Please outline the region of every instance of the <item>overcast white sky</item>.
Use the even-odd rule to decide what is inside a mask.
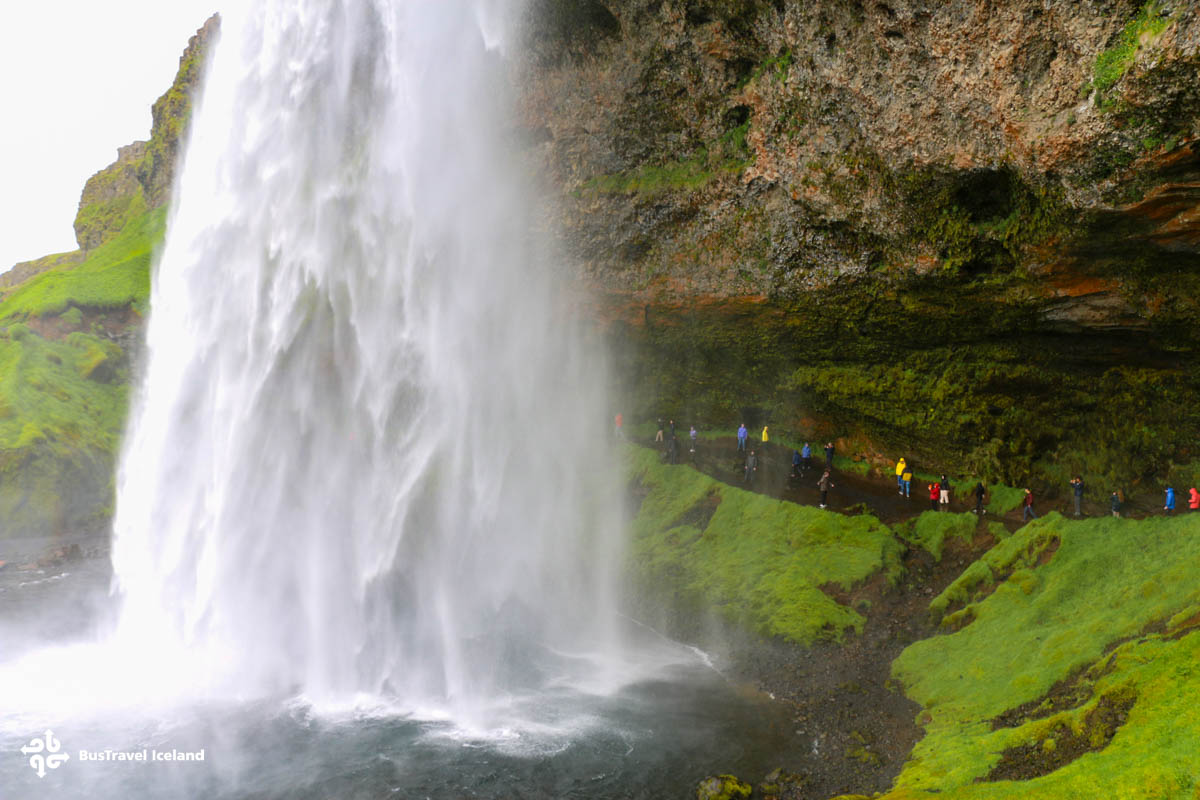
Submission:
[[[10,4],[0,31],[0,273],[17,262],[76,248],[72,224],[86,178],[116,160],[116,148],[150,136],[152,102],[169,87],[189,37],[220,7],[221,0],[36,0]]]

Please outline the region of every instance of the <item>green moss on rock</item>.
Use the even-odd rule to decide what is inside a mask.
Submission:
[[[973,622],[955,633],[918,642],[905,650],[892,666],[908,695],[923,705],[926,733],[887,797],[896,800],[932,794],[946,798],[1060,798],[1064,797],[1193,798],[1198,783],[1193,742],[1200,740],[1200,718],[1190,709],[1200,681],[1191,666],[1200,655],[1200,632],[1146,633],[1163,623],[1181,624],[1200,601],[1200,591],[1189,578],[1200,566],[1200,520],[1190,517],[1136,521],[1107,518],[1072,523],[1056,514],[1036,521],[984,557],[990,569],[1029,560],[1039,542],[1060,541],[1056,554],[1046,563],[1025,564],[974,607]],[[989,779],[1004,754],[1026,747],[1063,751],[1055,731],[1069,730],[1091,744],[1047,773],[1031,760],[1020,782]],[[1021,711],[1077,675],[1073,704],[1042,703],[1040,711]],[[1096,709],[1116,697],[1134,698],[1125,717],[1097,716]]]
[[[691,607],[716,608],[726,619],[763,634],[805,644],[821,639],[840,639],[846,630],[861,631],[865,620],[855,609],[841,605],[820,588],[830,583],[848,589],[878,571],[897,567],[901,547],[887,527],[868,515],[849,517],[774,499],[722,484],[689,467],[663,465],[655,451],[630,447],[628,453],[632,475],[646,493],[634,522],[632,568],[646,586],[670,586]]]

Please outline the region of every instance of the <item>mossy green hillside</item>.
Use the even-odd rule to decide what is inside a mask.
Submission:
[[[1026,525],[1010,536],[1002,524],[994,522],[988,526],[998,543],[980,558],[974,562],[931,602],[930,609],[935,618],[941,618],[951,607],[962,606],[959,619],[973,618],[975,608],[967,604],[981,592],[988,592],[998,582],[1008,578],[1019,570],[1025,570],[1014,582],[1023,587],[1034,585],[1031,570],[1048,547],[1058,544],[1056,527],[1042,524]]]
[[[0,337],[0,519],[4,520],[0,536],[57,532],[87,526],[103,516],[111,503],[111,478],[127,405],[127,371],[121,349],[111,341],[78,331],[62,341],[47,341],[19,323],[8,326]]]
[[[1193,579],[1200,567],[1200,517],[1160,518],[1138,521],[1103,518],[1072,523],[1053,513],[999,544],[982,562],[994,574],[1020,565],[974,608],[973,620],[958,632],[917,642],[905,650],[892,666],[908,695],[925,707],[920,719],[927,731],[887,797],[998,798],[1194,798],[1200,775],[1195,743],[1200,740],[1200,717],[1193,700],[1200,688],[1200,633],[1191,628],[1200,612],[1200,589]],[[1031,756],[1025,763],[1022,782],[988,778],[1007,753],[1048,753],[1068,734],[1088,743],[1089,752],[1052,767]],[[1101,724],[1095,710],[1102,704],[1130,704],[1127,719]],[[1074,680],[1073,702],[1039,701],[1058,683]],[[1052,559],[1039,565],[1028,558],[1053,538],[1060,544]],[[946,606],[946,594],[934,600],[934,608]],[[960,585],[946,592],[963,595],[968,589]],[[967,582],[982,583],[986,578],[975,574]]]
[[[109,336],[120,329],[128,309],[144,310],[148,303],[151,256],[163,237],[166,209],[156,209],[131,220],[117,236],[89,253],[83,262],[61,266],[34,276],[10,290],[0,302],[0,516],[4,521],[0,535],[42,534],[85,527],[101,520],[111,509],[114,466],[127,409],[129,363],[126,352]],[[85,331],[85,310],[91,326]]]
[[[940,561],[947,541],[956,538],[970,541],[976,533],[979,521],[975,513],[962,513],[956,514],[930,510],[913,519],[895,525],[894,530],[899,537],[924,549],[932,555],[936,561]]]
[[[117,236],[90,253],[84,261],[53,269],[34,276],[8,292],[0,303],[0,321],[57,315],[73,306],[102,310],[110,310],[128,307],[144,312],[148,305],[150,282],[150,266],[153,253],[162,240],[165,230],[166,208],[159,208],[132,219]]]
[[[634,480],[646,494],[633,523],[632,568],[643,585],[672,590],[683,604],[717,609],[726,619],[760,633],[803,644],[826,638],[840,639],[846,630],[861,631],[865,619],[857,610],[841,605],[820,588],[830,583],[847,589],[881,570],[898,570],[901,547],[886,526],[869,516],[845,516],[773,499],[717,482],[690,467],[663,465],[656,451],[630,446],[626,453]]]

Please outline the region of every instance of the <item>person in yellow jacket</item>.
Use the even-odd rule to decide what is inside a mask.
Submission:
[[[895,472],[897,479],[899,493],[904,495],[903,479],[903,475],[907,467],[906,459],[902,456],[898,461],[895,468]]]
[[[762,428],[761,440],[764,444],[768,442],[768,427],[764,426],[763,430]]]

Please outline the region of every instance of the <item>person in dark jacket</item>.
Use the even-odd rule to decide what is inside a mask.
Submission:
[[[824,446],[824,450],[826,462],[826,467],[828,470],[832,470],[834,465],[834,446],[831,441]]]
[[[1023,522],[1024,522],[1031,518],[1036,519],[1037,516],[1033,509],[1033,496],[1030,490],[1026,488],[1024,491],[1023,508]]]
[[[1075,516],[1082,516],[1081,509],[1082,498],[1084,491],[1084,483],[1081,476],[1076,475],[1070,482],[1073,492],[1075,512]]]
[[[1110,499],[1110,504],[1112,516],[1119,518],[1121,515],[1122,503],[1118,491],[1114,490],[1111,494]]]
[[[748,487],[752,487],[758,464],[758,460],[754,450],[750,450],[745,462],[745,482]]]
[[[828,491],[835,486],[831,479],[830,471],[826,469],[823,474],[818,483],[818,487],[821,495],[821,501],[819,507],[823,509],[827,507],[827,501]]]
[[[672,437],[666,442],[668,459],[670,464],[674,465],[678,463],[678,456],[679,446],[677,438]]]
[[[951,485],[947,475],[943,474],[939,482],[939,504],[945,506],[948,511],[950,500],[950,495]]]
[[[978,515],[987,513],[983,507],[984,500],[986,493],[986,487],[980,480],[974,490],[974,493],[976,497],[976,504],[975,511]]]
[[[802,458],[799,450],[794,449],[792,456],[792,471],[791,476],[798,479],[802,477],[801,465],[802,463]]]

